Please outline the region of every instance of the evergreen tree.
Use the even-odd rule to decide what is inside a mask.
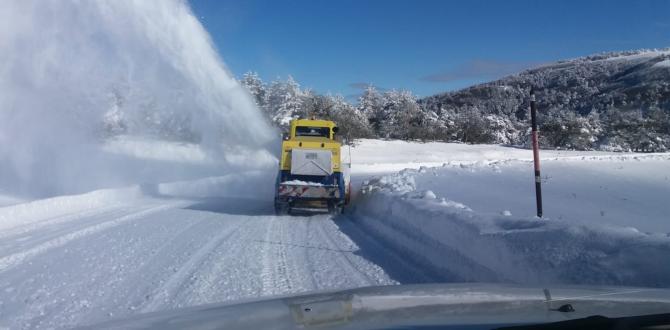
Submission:
[[[337,123],[340,128],[340,136],[350,139],[361,138],[369,138],[374,137],[373,131],[366,117],[359,109],[354,107],[350,104],[340,95],[333,96],[328,94],[329,104],[332,104],[331,118]]]
[[[267,107],[272,117],[272,121],[281,127],[285,128],[289,125],[291,120],[305,114],[304,113],[303,108],[304,94],[299,85],[290,75],[285,82],[278,80],[272,82],[268,90],[266,100]]]
[[[358,99],[358,104],[357,108],[362,115],[366,117],[371,127],[376,134],[379,134],[384,120],[384,101],[381,94],[376,89],[373,85],[369,85]]]
[[[383,117],[386,119],[380,127],[380,134],[385,137],[399,139],[410,139],[419,138],[424,135],[421,129],[427,129],[420,126],[424,125],[423,114],[418,104],[415,96],[410,91],[399,91],[393,90],[384,94]]]
[[[246,88],[252,96],[257,106],[267,113],[268,111],[266,104],[266,93],[267,95],[266,87],[264,83],[257,73],[253,72],[246,72],[240,82],[242,86]]]

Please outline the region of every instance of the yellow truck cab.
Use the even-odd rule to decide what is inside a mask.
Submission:
[[[343,173],[341,158],[341,143],[337,141],[336,136],[338,129],[334,122],[326,120],[304,119],[291,120],[289,132],[282,143],[281,155],[276,184],[275,211],[279,214],[286,214],[295,209],[327,209],[333,213],[340,212],[348,200],[349,187],[348,178]]]

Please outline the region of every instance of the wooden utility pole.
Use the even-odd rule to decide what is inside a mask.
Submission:
[[[535,94],[534,89],[531,89],[530,94],[530,109],[531,113],[532,135],[533,158],[534,160],[534,169],[535,183],[536,197],[537,217],[541,218],[543,213],[542,205],[541,182],[540,166],[539,151],[539,143],[538,138],[536,106]]]

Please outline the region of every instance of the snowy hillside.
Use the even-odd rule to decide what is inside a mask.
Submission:
[[[347,102],[342,96],[320,95],[309,89],[302,87],[290,75],[286,81],[278,80],[266,83],[255,73],[246,73],[241,81],[253,97],[256,103],[277,126],[286,127],[290,118],[315,116],[334,119],[342,128],[343,136],[354,138],[372,137],[414,140],[458,141],[468,143],[499,143],[522,146],[527,141],[529,122],[529,94],[531,87],[537,91],[541,145],[550,148],[589,150],[637,151],[645,152],[666,151],[670,146],[670,73],[670,49],[658,50],[642,50],[601,54],[541,65],[495,81],[420,99],[409,91],[399,90],[381,90],[370,84],[354,102]]]
[[[664,63],[670,58],[670,49],[658,50],[644,50],[601,54],[539,66],[495,81],[474,86],[459,91],[444,93],[426,98],[421,101],[427,111],[434,112],[446,122],[457,122],[461,116],[472,117],[480,116],[478,125],[508,132],[505,137],[483,135],[478,142],[515,143],[524,142],[529,102],[528,95],[532,86],[537,94],[541,135],[541,142],[544,146],[583,149],[606,149],[648,151],[665,151],[670,145],[670,85],[668,81],[670,71]],[[638,130],[643,125],[646,130]],[[493,116],[495,120],[486,117]]]

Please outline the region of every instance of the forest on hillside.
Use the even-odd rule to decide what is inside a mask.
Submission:
[[[536,90],[538,102],[541,144],[544,148],[653,152],[670,150],[670,50],[641,50],[594,55],[530,69],[495,81],[421,99],[406,90],[379,90],[372,85],[367,86],[354,104],[340,95],[322,95],[301,86],[292,77],[265,82],[254,72],[246,73],[240,80],[269,119],[279,127],[286,127],[292,118],[313,116],[335,120],[340,125],[343,135],[349,138],[376,138],[473,143],[492,143],[524,146],[528,144],[529,128],[529,94],[531,87]]]

